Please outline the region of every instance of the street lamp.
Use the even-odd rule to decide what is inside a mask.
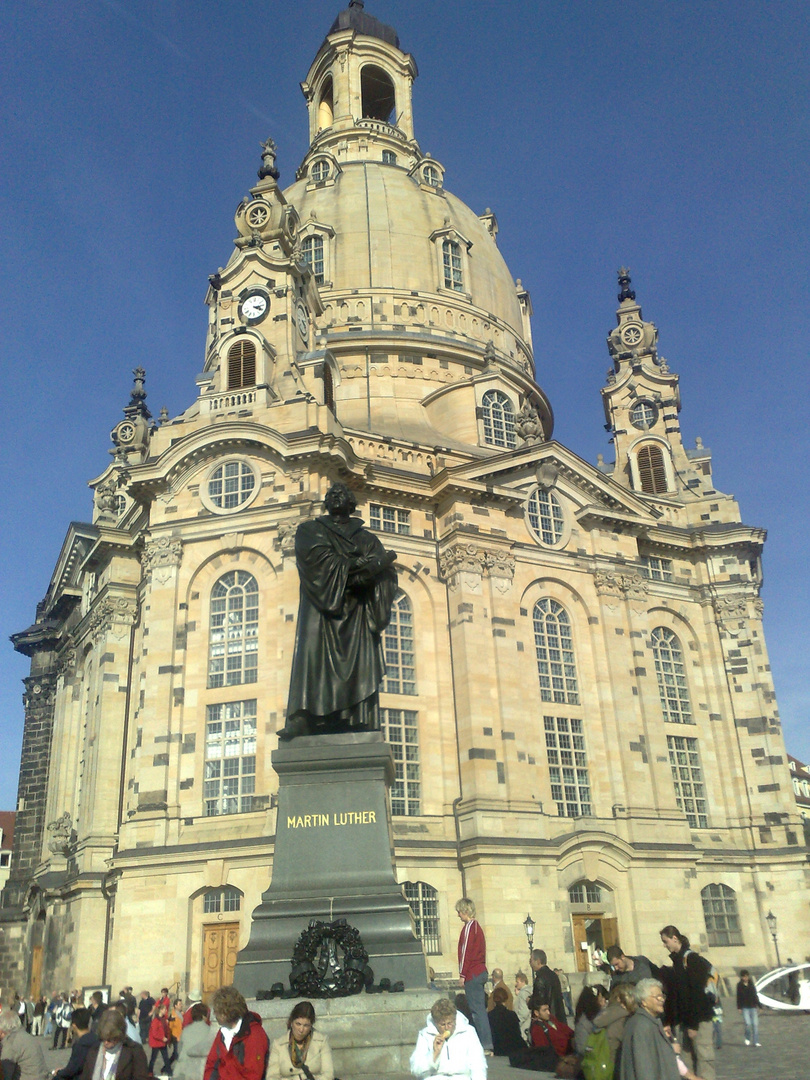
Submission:
[[[533,948],[533,940],[535,927],[535,923],[532,919],[530,914],[527,914],[527,916],[523,923],[523,924],[527,939],[529,951],[529,955],[530,961]]]
[[[776,953],[777,966],[782,967],[781,963],[777,938],[777,915],[776,917],[770,909],[765,919],[768,926],[769,931],[772,937]]]

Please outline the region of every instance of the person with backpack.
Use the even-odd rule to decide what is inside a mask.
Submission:
[[[575,1021],[574,1030],[574,1051],[581,1057],[584,1053],[587,1039],[594,1029],[594,1022],[599,1013],[605,1008],[608,1002],[608,994],[606,989],[603,985],[583,986],[576,1005],[574,1017]]]
[[[618,1074],[620,1050],[625,1027],[630,1017],[635,1013],[637,1005],[634,984],[621,983],[610,991],[607,1005],[594,1019],[594,1031],[587,1037],[581,1067],[585,1080],[612,1080],[613,1076]]]
[[[715,1053],[713,1037],[714,1008],[716,1001],[712,979],[713,967],[707,959],[691,949],[689,940],[674,925],[667,925],[660,933],[662,942],[671,955],[672,967],[661,972],[666,975],[667,991],[665,1018],[670,1026],[677,1025],[680,1029],[679,1038],[688,1065],[691,1057],[692,1070],[704,1080],[715,1080]]]
[[[641,979],[652,978],[659,978],[659,969],[644,955],[632,956],[627,956],[617,944],[607,948],[607,960],[611,969],[610,989],[621,983],[637,984]]]

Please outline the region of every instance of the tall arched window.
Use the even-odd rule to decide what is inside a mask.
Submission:
[[[333,374],[329,364],[325,362],[322,369],[322,376],[324,391],[324,404],[334,415],[335,411],[334,382]]]
[[[461,247],[457,241],[446,239],[442,245],[444,277],[444,287],[457,291],[463,291],[464,287],[463,281]]]
[[[305,238],[302,245],[302,251],[304,262],[311,267],[316,283],[320,284],[324,282],[325,278],[324,265],[324,240],[321,235],[315,234]]]
[[[363,117],[386,122],[390,122],[395,108],[395,93],[393,81],[385,70],[375,65],[366,65],[361,70],[361,104]]]
[[[641,490],[646,493],[653,494],[665,493],[668,489],[663,450],[658,445],[644,445],[637,451],[637,460]]]
[[[723,884],[710,884],[701,890],[701,896],[709,946],[740,945],[744,944],[741,930],[735,890]]]
[[[387,670],[383,688],[386,693],[416,695],[415,674],[413,613],[411,603],[407,595],[400,591],[392,603],[391,620],[384,634],[385,661]]]
[[[332,126],[334,116],[333,89],[333,81],[330,74],[324,82],[318,107],[318,129],[322,130]]]
[[[426,955],[437,955],[441,953],[438,911],[438,891],[423,881],[403,883],[404,894],[413,914],[416,932],[424,947]]]
[[[679,640],[672,630],[665,627],[657,627],[652,632],[651,641],[662,709],[666,721],[677,723],[692,723],[689,695],[682,650]]]
[[[533,616],[536,654],[542,701],[575,705],[579,704],[578,688],[570,620],[566,610],[556,601],[546,596],[535,604]]]
[[[230,348],[227,358],[228,368],[228,389],[237,389],[256,385],[256,347],[254,342],[246,338],[242,338]]]
[[[517,443],[515,428],[515,417],[513,404],[505,393],[498,390],[490,390],[483,395],[481,411],[483,423],[484,439],[485,444],[511,449],[516,447]]]
[[[209,663],[209,677],[208,684],[211,688],[257,682],[258,664],[258,584],[253,576],[243,570],[234,570],[224,575],[214,586],[211,596]]]

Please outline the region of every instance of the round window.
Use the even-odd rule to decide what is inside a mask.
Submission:
[[[209,508],[217,512],[225,512],[241,508],[252,499],[256,490],[256,475],[251,465],[244,461],[231,460],[217,466],[209,475],[205,489]]]
[[[311,170],[311,174],[312,180],[316,183],[324,182],[329,176],[330,169],[328,161],[320,159],[314,163]]]
[[[530,528],[538,541],[546,546],[557,546],[563,541],[566,530],[566,521],[562,505],[556,496],[551,492],[537,488],[529,497],[527,504],[527,515]]]
[[[630,420],[634,427],[643,430],[648,430],[656,423],[658,415],[657,407],[651,402],[646,400],[642,400],[633,405],[630,411]]]

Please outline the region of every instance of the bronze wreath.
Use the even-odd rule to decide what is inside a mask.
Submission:
[[[327,998],[349,996],[360,992],[370,976],[373,981],[373,974],[368,967],[368,955],[358,930],[348,924],[344,918],[333,922],[311,921],[307,929],[300,935],[293,952],[290,985],[297,994],[303,997]],[[338,972],[326,972],[322,977],[314,963],[323,942],[332,939],[343,954],[342,970]]]

